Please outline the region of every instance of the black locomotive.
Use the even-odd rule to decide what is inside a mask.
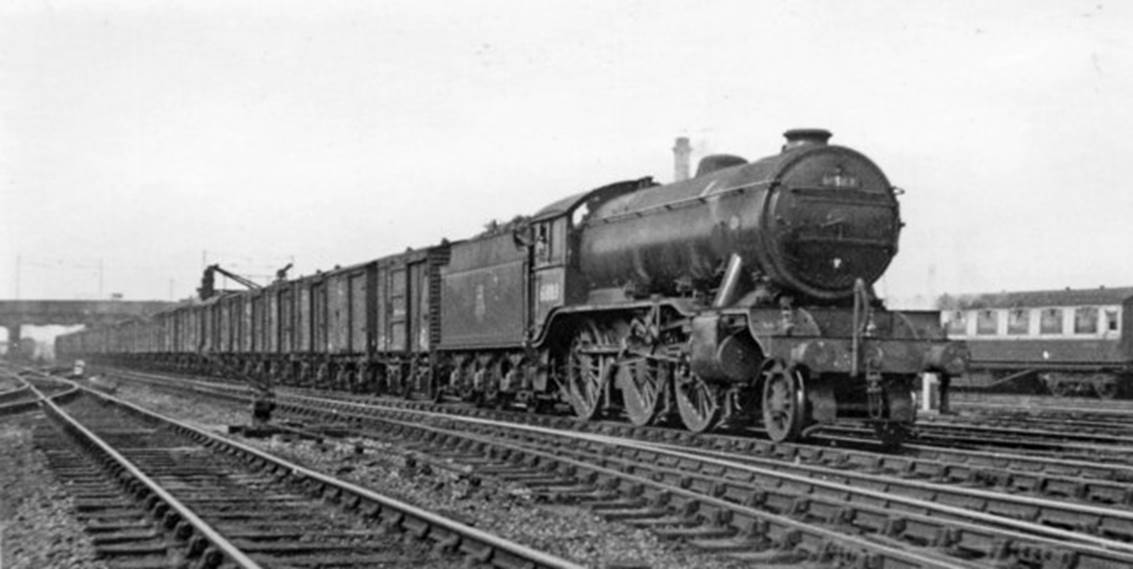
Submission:
[[[612,184],[556,201],[533,215],[494,225],[481,235],[239,293],[226,293],[140,321],[59,338],[59,354],[201,372],[214,360],[285,383],[407,395],[412,393],[544,410],[563,404],[584,420],[623,415],[637,425],[679,422],[692,431],[762,423],[774,441],[799,439],[809,427],[851,417],[871,422],[883,438],[899,437],[916,418],[910,390],[919,374],[929,371],[947,376],[963,373],[967,355],[965,346],[945,340],[937,315],[888,311],[871,290],[896,253],[900,228],[898,191],[872,161],[852,149],[827,144],[829,131],[789,130],[781,153],[752,162],[726,155],[705,157],[693,179],[662,186],[646,178]]]

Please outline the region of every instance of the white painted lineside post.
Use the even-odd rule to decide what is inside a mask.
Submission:
[[[939,398],[939,381],[937,373],[923,373],[922,378],[921,412],[934,413],[939,412],[940,399]]]

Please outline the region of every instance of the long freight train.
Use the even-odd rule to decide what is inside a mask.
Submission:
[[[138,321],[75,333],[58,339],[58,353],[118,365],[208,373],[216,361],[287,384],[464,400],[538,410],[569,409],[581,419],[621,416],[638,425],[679,422],[692,431],[760,423],[775,441],[801,439],[810,427],[849,418],[867,421],[884,439],[900,438],[916,417],[910,390],[920,373],[954,376],[966,368],[965,346],[946,340],[937,315],[887,310],[871,289],[896,254],[901,226],[897,190],[871,160],[852,149],[828,144],[829,131],[789,130],[781,153],[752,162],[728,154],[705,157],[694,178],[662,186],[647,178],[619,182],[557,200],[531,216],[500,225],[470,239],[443,243],[244,292],[224,293]]]

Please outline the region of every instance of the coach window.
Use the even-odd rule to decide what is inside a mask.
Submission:
[[[1118,310],[1111,308],[1105,309],[1105,330],[1111,332],[1115,332],[1119,330],[1118,314]]]
[[[1080,307],[1075,310],[1074,327],[1075,334],[1096,334],[1098,331],[1098,319],[1099,313],[1097,307]]]
[[[967,320],[966,320],[964,311],[957,310],[952,312],[947,327],[948,333],[958,335],[967,335]]]
[[[1029,333],[1029,318],[1030,312],[1028,309],[1019,308],[1008,311],[1007,333],[1011,335],[1024,335]]]
[[[994,310],[982,310],[978,312],[977,323],[977,334],[984,335],[995,335],[998,331],[998,311]]]
[[[1042,310],[1040,321],[1040,334],[1062,334],[1063,330],[1063,310],[1056,308],[1048,308]]]

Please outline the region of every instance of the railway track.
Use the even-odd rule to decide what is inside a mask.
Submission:
[[[1133,413],[1133,399],[1120,399],[1108,400],[1095,398],[1073,397],[1059,397],[1047,395],[1034,395],[989,393],[966,391],[955,391],[949,395],[951,403],[959,409],[985,409],[1051,411],[1079,412],[1103,415],[1124,415]]]
[[[1096,478],[1087,499],[1078,489],[1084,481],[1065,476],[1052,482],[1049,471],[1033,478],[1035,483],[1017,488],[1033,495],[1013,497],[1001,488],[964,488],[964,481],[973,482],[972,456],[963,464],[948,464],[949,457],[927,460],[903,458],[904,470],[893,471],[894,462],[862,460],[869,453],[780,445],[796,452],[753,454],[760,442],[738,437],[686,437],[670,432],[669,440],[646,441],[616,436],[622,426],[598,425],[594,433],[572,433],[533,424],[524,425],[373,404],[290,394],[280,398],[281,411],[311,418],[349,421],[373,438],[393,433],[419,441],[426,453],[475,465],[477,472],[526,483],[549,498],[586,501],[605,515],[690,541],[693,545],[752,561],[853,558],[887,566],[979,566],[1015,563],[1068,567],[1117,566],[1133,563],[1133,515],[1128,508],[1128,485]],[[1084,502],[1106,497],[1116,506],[1103,508]],[[692,447],[689,442],[707,440],[713,448]],[[531,423],[555,423],[554,419],[532,417]],[[1062,499],[1034,496],[1061,492]],[[639,435],[649,429],[628,429]]]
[[[940,417],[939,421],[977,423],[994,427],[1024,427],[1030,430],[1052,431],[1073,439],[1080,440],[1092,437],[1118,437],[1128,439],[1133,437],[1133,401],[1121,406],[1100,404],[1116,402],[1096,402],[1097,406],[1085,405],[1079,402],[1068,405],[1048,401],[1040,404],[1025,398],[1013,401],[1007,398],[983,402],[971,401],[956,405],[961,415]]]
[[[694,436],[681,430],[651,427],[635,427],[616,421],[580,422],[571,417],[546,416],[462,406],[436,405],[431,403],[284,387],[279,393],[345,401],[377,406],[489,418],[501,418],[563,429],[590,431],[663,442],[676,441],[684,443],[735,449],[746,454],[785,456],[792,460],[801,456],[832,464],[845,463],[860,464],[894,473],[920,472],[927,477],[942,477],[968,485],[992,484],[1014,489],[1029,488],[1054,496],[1080,495],[1104,502],[1122,502],[1125,488],[1114,488],[1118,483],[1133,482],[1133,465],[1126,465],[1127,455],[1102,457],[1078,456],[1059,445],[1043,441],[1027,441],[1028,448],[1013,447],[1015,439],[997,439],[993,433],[983,432],[967,441],[929,434],[904,446],[902,452],[874,452],[883,449],[872,440],[870,429],[832,428],[821,434],[820,445],[774,444],[752,435],[755,431],[735,434],[720,433]],[[143,374],[119,370],[123,377],[158,385],[191,391],[206,388],[232,393],[244,393],[243,386],[209,380],[204,381],[160,374]]]
[[[74,492],[81,519],[85,521],[100,554],[114,567],[181,567],[188,561],[195,567],[372,567],[463,566],[470,560],[498,567],[579,567],[574,564],[501,539],[456,522],[266,454],[255,449],[143,409],[110,396],[84,389],[78,399],[65,407],[49,401],[42,404],[56,426],[39,430],[36,437],[52,466]]]
[[[4,367],[0,369],[0,379],[4,380],[5,389],[0,392],[0,417],[31,411],[39,408],[40,399],[43,394],[53,395],[73,392],[77,390],[74,386],[53,380],[46,380],[34,375],[26,377],[10,368]],[[32,388],[33,384],[38,387],[38,392]]]

